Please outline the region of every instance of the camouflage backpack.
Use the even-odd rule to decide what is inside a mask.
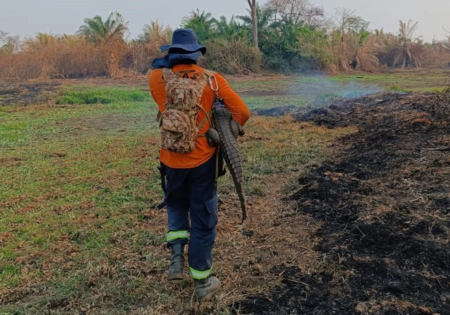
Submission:
[[[204,90],[209,81],[213,74],[205,69],[204,75],[200,75],[196,70],[181,71],[174,74],[171,69],[163,69],[163,76],[165,83],[166,95],[167,99],[164,111],[158,115],[160,120],[161,136],[161,142],[162,148],[171,152],[180,153],[190,153],[195,149],[199,131],[205,122],[210,120],[209,115],[201,105],[201,101]],[[201,109],[205,114],[205,118],[197,127],[197,116]],[[192,78],[187,74],[194,73]]]

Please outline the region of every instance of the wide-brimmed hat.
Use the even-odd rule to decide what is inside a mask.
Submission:
[[[172,41],[172,45],[165,45],[161,46],[161,53],[173,48],[181,49],[189,53],[198,52],[199,50],[202,54],[206,54],[206,48],[198,43],[197,37],[193,29],[177,29],[173,34]]]

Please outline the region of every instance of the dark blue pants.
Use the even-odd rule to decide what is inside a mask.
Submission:
[[[166,176],[167,181],[165,199],[168,216],[168,227],[167,240],[169,248],[172,244],[188,244],[188,258],[190,270],[194,279],[205,279],[210,275],[212,267],[212,250],[216,234],[216,226],[218,222],[218,218],[217,207],[218,203],[217,196],[217,185],[215,176],[216,168],[216,156],[214,155],[210,160],[197,167],[189,169],[175,169],[165,166]],[[188,238],[188,232],[190,232],[190,238]]]

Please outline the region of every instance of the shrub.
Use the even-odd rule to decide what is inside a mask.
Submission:
[[[200,60],[200,64],[206,68],[228,74],[247,74],[250,72],[258,72],[261,64],[261,54],[252,47],[248,45],[247,41],[243,40],[234,40],[228,41],[224,39],[219,39],[215,40],[211,40],[205,43],[208,53]]]

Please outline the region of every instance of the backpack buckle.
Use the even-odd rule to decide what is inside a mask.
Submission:
[[[208,76],[208,82],[210,87],[212,91],[216,93],[217,96],[218,94],[218,92],[219,88],[217,80],[215,76],[213,74],[212,76]],[[212,78],[213,78],[215,83],[215,87],[213,86],[213,82]]]

